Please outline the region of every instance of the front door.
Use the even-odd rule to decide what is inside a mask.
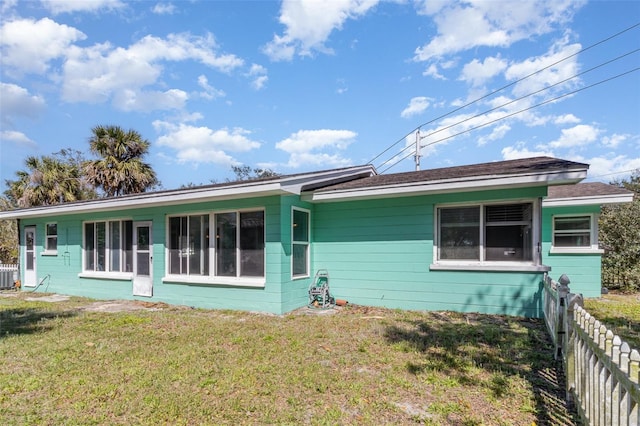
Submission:
[[[24,228],[24,254],[25,264],[24,279],[23,285],[27,287],[35,287],[37,283],[36,264],[36,250],[35,246],[36,238],[36,226],[28,226]]]
[[[133,295],[138,296],[144,296],[151,297],[153,292],[152,261],[152,243],[151,222],[134,222],[134,243],[133,247],[134,255],[133,282]]]

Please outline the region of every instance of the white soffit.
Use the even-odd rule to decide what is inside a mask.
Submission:
[[[580,197],[553,198],[551,199],[545,198],[542,203],[543,207],[560,207],[567,206],[590,205],[616,204],[629,203],[633,201],[633,193],[629,194],[599,195]]]

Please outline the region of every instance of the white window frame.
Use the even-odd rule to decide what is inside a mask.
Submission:
[[[49,222],[45,224],[45,230],[44,235],[45,233],[44,249],[41,254],[44,256],[53,256],[57,255],[58,249],[57,251],[58,239],[58,229],[57,222]],[[50,224],[56,226],[56,234],[48,234]],[[56,248],[54,249],[50,248],[50,240],[52,240],[55,239],[56,243]]]
[[[210,275],[214,265],[211,263],[213,259],[212,253],[213,245],[211,237],[213,221],[211,212],[191,212],[183,214],[173,214],[166,217],[166,228],[165,260],[166,258],[165,267],[165,276],[170,277],[181,277],[185,278],[187,277],[191,278],[196,277],[206,277]],[[172,218],[180,218],[198,216],[202,217],[202,216],[208,215],[209,236],[207,247],[206,245],[208,255],[207,259],[209,267],[209,271],[208,274],[192,274],[190,270],[186,273],[178,274],[172,274],[170,270],[170,237],[171,233],[170,224]],[[201,262],[204,262],[205,258],[201,256]],[[206,241],[206,236],[201,235],[201,239],[204,236]],[[204,243],[201,248],[205,248]]]
[[[290,264],[291,276],[292,279],[301,279],[310,277],[310,259],[311,255],[310,251],[311,243],[311,211],[307,209],[295,206],[292,206],[291,217],[291,260]],[[307,214],[307,241],[298,241],[294,240],[294,212],[297,211],[302,212]],[[299,245],[305,246],[306,258],[306,273],[295,275],[294,272],[294,246]]]
[[[165,253],[165,276],[161,279],[165,283],[207,285],[248,287],[254,287],[261,288],[265,287],[267,270],[266,255],[267,221],[266,209],[263,207],[254,207],[256,208],[234,209],[227,209],[204,211],[179,213],[167,215],[166,220]],[[264,221],[263,226],[263,260],[264,272],[262,276],[253,277],[249,276],[239,276],[239,267],[236,276],[221,276],[217,275],[216,253],[216,215],[227,213],[237,213],[236,220],[239,221],[241,213],[250,213],[252,212],[262,212]],[[170,218],[191,216],[198,216],[209,215],[209,241],[208,252],[209,270],[208,275],[171,274],[169,270],[169,240],[170,236],[169,221]],[[241,261],[240,244],[240,226],[236,226],[236,265],[239,265]]]
[[[551,269],[541,263],[541,214],[542,203],[540,197],[532,199],[522,199],[491,201],[484,201],[464,203],[444,203],[434,205],[434,242],[433,259],[430,270],[476,270],[507,271],[538,272],[544,272]],[[531,247],[532,259],[523,261],[515,260],[485,260],[485,230],[487,226],[485,216],[485,207],[502,205],[507,204],[532,204],[531,237]],[[455,207],[478,207],[480,211],[479,260],[447,259],[440,259],[440,209]]]
[[[110,224],[113,222],[118,222],[120,231],[120,270],[126,262],[126,251],[124,245],[125,241],[124,237],[125,233],[124,226],[124,222],[131,221],[133,226],[133,220],[130,218],[109,218],[101,220],[88,220],[82,222],[82,245],[81,249],[82,257],[82,271],[77,275],[82,278],[94,278],[120,280],[131,280],[133,277],[133,271],[111,271],[111,240],[110,236],[111,230]],[[95,225],[99,223],[105,223],[105,271],[87,270],[86,257],[86,224],[94,224],[94,233],[95,231]],[[94,238],[94,248],[95,246],[95,236]]]
[[[576,214],[558,214],[552,216],[552,224],[551,245],[550,254],[601,254],[605,251],[599,248],[598,234],[599,236],[598,224],[599,214],[595,213],[580,213]],[[565,247],[555,246],[556,226],[556,219],[568,218],[566,217],[579,218],[583,218],[588,217],[590,221],[590,246],[569,246]]]

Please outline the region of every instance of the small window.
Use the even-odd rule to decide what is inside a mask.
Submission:
[[[597,236],[596,221],[593,215],[577,215],[573,216],[554,216],[553,221],[553,248],[567,248],[586,249],[597,248]]]
[[[57,223],[47,223],[46,226],[46,231],[45,252],[57,252]]]
[[[310,224],[309,217],[310,215],[308,211],[295,208],[294,207],[292,215],[292,273],[293,277],[304,277],[309,276],[309,259],[310,231],[309,233]]]

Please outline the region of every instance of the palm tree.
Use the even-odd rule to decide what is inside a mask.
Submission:
[[[141,160],[148,151],[150,143],[134,130],[125,131],[118,126],[97,126],[92,129],[93,134],[89,141],[91,152],[101,158],[87,162],[84,169],[88,182],[97,188],[101,188],[105,195],[109,197],[127,194],[144,192],[157,186],[158,182],[155,172],[150,165]]]
[[[44,156],[40,157],[30,156],[25,160],[26,170],[21,170],[16,172],[17,179],[13,181],[9,180],[5,182],[8,188],[5,193],[10,203],[18,207],[24,208],[33,206],[48,205],[91,198],[95,198],[95,193],[82,178],[80,162],[66,155],[71,152],[63,150],[50,156]]]

